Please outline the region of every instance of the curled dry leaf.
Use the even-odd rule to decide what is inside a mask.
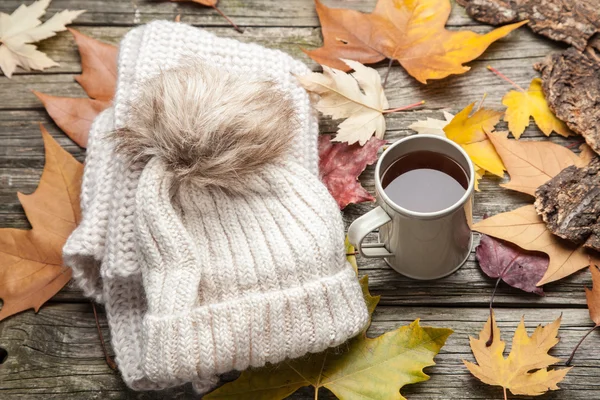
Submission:
[[[67,238],[80,221],[79,194],[84,166],[58,145],[45,129],[41,127],[45,147],[46,163],[38,187],[34,193],[29,195],[19,194],[19,199],[32,226],[31,230],[0,228],[0,297],[5,302],[0,312],[0,320],[19,312],[32,308],[37,311],[44,303],[58,292],[71,279],[71,269],[62,265],[62,248]]]
[[[535,123],[546,136],[549,136],[553,131],[565,137],[569,136],[570,132],[564,122],[560,120],[552,113],[544,96],[541,79],[535,77],[532,81],[527,91],[521,88],[518,90],[512,90],[503,97],[502,102],[507,108],[504,119],[508,124],[509,130],[518,140],[529,124],[530,116],[534,119]]]
[[[511,243],[499,240],[482,233],[480,243],[476,249],[476,257],[482,270],[488,277],[500,279],[509,285],[516,288],[539,295],[543,295],[543,289],[535,284],[541,280],[548,267],[549,261],[548,256],[542,253],[527,251]]]
[[[75,78],[91,98],[73,98],[53,96],[35,91],[32,91],[43,103],[48,113],[57,125],[74,141],[82,147],[86,147],[89,130],[94,119],[101,111],[110,106],[115,91],[117,76],[117,47],[106,44],[84,35],[73,29],[68,29],[73,35],[78,46],[81,57],[82,67],[82,74]]]
[[[488,320],[477,338],[470,337],[470,346],[478,364],[463,360],[464,364],[472,374],[484,383],[490,385],[503,387],[504,396],[507,400],[507,388],[512,394],[535,396],[541,395],[550,390],[559,390],[557,384],[562,381],[571,368],[553,369],[549,371],[548,367],[557,363],[559,359],[548,354],[549,350],[553,348],[559,341],[557,335],[561,321],[561,317],[546,326],[539,325],[529,337],[522,318],[514,334],[510,353],[506,359],[504,356],[505,342],[501,340],[499,329],[492,315]],[[491,335],[494,339],[488,347],[487,341]]]
[[[595,157],[587,166],[579,168],[572,166],[566,168],[553,178],[538,188],[535,194],[536,198],[535,204],[536,210],[542,217],[550,231],[556,235],[588,248],[600,251],[600,157]]]
[[[347,60],[341,60],[349,67],[355,71],[350,75],[342,71],[324,66],[323,73],[313,73],[303,76],[297,76],[298,81],[307,90],[321,96],[315,107],[324,115],[330,116],[334,119],[346,119],[339,125],[337,135],[333,140],[353,144],[357,142],[362,146],[375,134],[376,138],[383,139],[386,128],[385,120],[383,113],[388,107],[388,102],[383,89],[380,76],[376,70],[364,66],[358,62]]]
[[[590,260],[595,263],[598,258],[597,254],[573,243],[555,236],[548,230],[544,221],[537,213],[533,205],[527,205],[512,211],[499,214],[481,221],[473,225],[473,230],[510,242],[526,250],[543,252],[547,254],[550,260],[548,268],[541,280],[537,282],[538,286],[561,279],[590,265]]]
[[[378,150],[387,142],[376,138],[372,138],[362,147],[357,144],[351,145],[344,143],[331,143],[331,135],[321,135],[319,138],[319,169],[321,179],[339,205],[340,209],[342,209],[351,203],[358,203],[368,201],[375,201],[374,197],[365,190],[360,184],[357,179],[361,172],[369,165],[376,161]]]
[[[38,49],[31,44],[53,36],[57,33],[66,29],[66,25],[70,23],[85,11],[75,11],[65,10],[57,13],[45,22],[41,22],[39,18],[45,14],[51,0],[39,0],[28,6],[22,4],[10,15],[0,12],[0,68],[9,79],[18,65],[26,70],[40,70],[59,65]]]
[[[324,42],[323,47],[310,51],[305,51],[311,58],[320,64],[343,70],[349,69],[340,59],[352,59],[364,64],[377,62],[387,58],[398,60],[408,73],[422,83],[426,83],[428,79],[440,79],[453,74],[462,74],[471,69],[462,65],[481,55],[491,43],[503,37],[526,22],[521,22],[501,27],[483,35],[468,31],[451,31],[446,29],[445,25],[451,10],[450,0],[379,0],[373,12],[368,14],[352,10],[330,8],[315,0],[316,8],[321,23]]]
[[[592,277],[593,285],[592,289],[585,288],[587,302],[590,318],[595,324],[592,328],[588,330],[575,347],[565,365],[570,365],[578,348],[582,343],[594,330],[600,326],[600,272],[597,266],[590,265],[590,270]]]
[[[581,50],[586,46],[587,40],[600,30],[600,9],[596,0],[464,0],[457,0],[458,3],[466,7],[466,11],[470,16],[478,21],[494,25],[501,25],[525,19],[529,20],[528,25],[534,32],[558,41],[562,41],[570,44]]]
[[[534,196],[536,189],[566,168],[573,165],[582,165],[590,160],[588,151],[582,152],[583,158],[578,157],[575,153],[563,146],[547,141],[521,141],[511,140],[506,137],[507,132],[492,132],[488,136],[500,156],[511,178],[509,182],[500,186]]]
[[[573,47],[562,52],[549,55],[543,62],[535,65],[536,69],[542,73],[542,85],[550,108],[558,118],[564,121],[570,129],[583,136],[588,144],[596,153],[600,154],[600,35],[596,35],[591,41],[585,51],[579,51]],[[600,11],[600,6],[595,8]]]

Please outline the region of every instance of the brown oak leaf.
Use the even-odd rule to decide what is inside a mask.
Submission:
[[[0,229],[0,297],[5,302],[0,312],[0,320],[22,311],[32,308],[36,311],[49,299],[57,293],[71,279],[71,269],[62,265],[62,248],[67,238],[80,221],[79,193],[84,166],[76,160],[57,143],[41,125],[42,136],[45,146],[46,163],[37,189],[31,195],[17,194],[32,227],[32,230],[26,230],[7,228]]]
[[[346,143],[332,143],[330,135],[321,135],[319,138],[319,169],[321,179],[339,205],[340,209],[342,209],[351,203],[357,203],[375,200],[373,196],[363,188],[357,178],[367,165],[374,163],[377,159],[377,152],[387,141],[372,137],[363,147],[358,144],[349,145]]]

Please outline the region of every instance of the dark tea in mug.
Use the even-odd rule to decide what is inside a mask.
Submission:
[[[469,179],[467,172],[458,163],[448,156],[432,151],[415,151],[401,157],[390,165],[382,176],[382,184],[384,191],[392,202],[410,211],[427,213],[440,211],[450,207],[455,204],[461,199],[468,189]]]

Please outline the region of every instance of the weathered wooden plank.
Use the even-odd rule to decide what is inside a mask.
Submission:
[[[183,22],[206,26],[228,26],[227,22],[216,12],[210,8],[191,3],[175,3],[167,1],[145,0],[54,0],[49,8],[48,16],[65,8],[74,9],[84,9],[88,11],[77,19],[77,24],[96,25],[136,25],[158,19],[173,20],[179,13]],[[221,0],[218,7],[240,26],[319,26],[318,20],[312,0]],[[365,12],[371,12],[375,6],[376,0],[322,0],[325,5],[332,7],[353,9]],[[452,12],[447,25],[452,26],[474,25],[478,23],[467,16],[463,8],[453,2]],[[3,0],[0,6],[0,12],[11,12],[21,4],[22,0]]]
[[[30,111],[0,111],[0,200],[1,227],[30,228],[16,195],[17,191],[32,193],[37,186],[44,162],[42,143],[38,125],[42,121],[59,143],[79,159],[83,161],[84,151],[73,143],[52,124],[43,110]],[[381,260],[359,259],[361,272],[370,274],[373,292],[383,295],[382,304],[445,305],[449,304],[482,305],[489,301],[494,282],[481,273],[472,254],[466,265],[456,273],[444,279],[430,282],[418,282],[400,275],[391,269]],[[531,306],[569,305],[585,306],[585,299],[582,287],[590,281],[587,273],[581,273],[546,287],[547,296],[541,298],[501,285],[496,298],[497,304]],[[500,179],[486,176],[481,185],[481,191],[476,194],[474,211],[476,220],[482,218],[485,213],[491,215],[513,209],[532,202],[528,196],[499,187]],[[407,127],[412,122],[429,117],[441,119],[441,112],[432,109],[390,115],[388,119],[389,130],[385,138],[392,142],[412,133]],[[347,207],[344,212],[346,227],[356,218],[370,210],[374,205],[367,203]],[[53,301],[85,301],[79,291],[69,287],[59,293]],[[362,183],[370,192],[374,192],[373,165],[361,177]],[[536,140],[546,137],[531,124],[524,136]],[[336,128],[334,120],[322,119],[320,128],[324,132],[334,132]],[[565,144],[579,139],[567,140],[553,136],[555,142]],[[368,239],[376,240],[375,233]]]
[[[302,52],[301,48],[312,49],[319,47],[322,43],[320,28],[310,27],[285,27],[271,28],[257,27],[247,28],[242,35],[231,28],[217,27],[205,27],[205,29],[219,36],[232,38],[245,42],[254,42],[272,48],[279,49],[305,62],[313,69],[318,65]],[[479,58],[488,62],[511,58],[520,58],[543,57],[552,51],[564,48],[560,44],[542,38],[523,28],[494,44]],[[79,57],[76,46],[71,34],[67,32],[61,32],[57,36],[41,42],[39,48],[61,65],[47,70],[45,73],[78,73],[81,69]],[[118,44],[121,39],[130,29],[129,27],[81,26],[74,27],[87,35],[107,43]],[[490,30],[488,26],[476,26],[470,29],[481,34]],[[18,69],[17,74],[24,73]]]
[[[63,399],[150,399],[167,398],[192,399],[194,395],[189,388],[172,390],[166,393],[136,393],[126,389],[117,374],[106,366],[98,338],[91,306],[87,304],[58,304],[45,306],[37,315],[28,311],[0,323],[0,345],[8,350],[8,358],[0,369],[0,392],[3,399],[34,399],[52,397]],[[369,336],[375,337],[421,317],[421,324],[451,328],[455,331],[436,359],[437,365],[426,370],[431,377],[430,381],[405,387],[402,393],[410,399],[489,399],[502,397],[500,388],[485,386],[473,378],[462,364],[462,359],[473,360],[468,344],[468,337],[477,335],[488,315],[487,309],[428,307],[380,307],[376,310]],[[521,316],[525,315],[526,325],[531,332],[536,325],[549,323],[563,313],[563,323],[559,333],[561,341],[551,353],[564,361],[576,343],[591,325],[587,310],[562,309],[497,309],[496,318],[509,347],[511,337]],[[575,358],[575,367],[562,384],[563,390],[544,396],[549,399],[587,399],[600,397],[600,384],[596,379],[600,373],[600,358],[594,342],[600,338],[600,333],[594,332],[584,344]],[[307,389],[295,395],[294,399],[313,399],[312,391]],[[100,319],[105,337],[110,337],[104,315],[100,313]],[[324,390],[319,398],[332,398]],[[235,375],[231,374],[225,379],[233,379]]]

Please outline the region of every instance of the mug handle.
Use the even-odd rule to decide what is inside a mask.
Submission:
[[[362,256],[368,258],[377,258],[394,256],[388,251],[383,243],[372,243],[364,244],[362,243],[365,237],[374,230],[391,221],[391,217],[387,213],[382,207],[378,206],[377,207],[352,222],[348,230],[348,238],[350,243],[354,244]]]

